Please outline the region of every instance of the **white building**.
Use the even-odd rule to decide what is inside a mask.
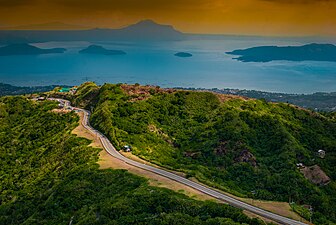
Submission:
[[[324,158],[326,153],[325,152],[324,150],[318,150],[318,155],[320,158]]]

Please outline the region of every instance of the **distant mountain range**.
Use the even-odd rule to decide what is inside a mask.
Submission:
[[[61,48],[43,49],[27,44],[23,44],[25,43],[21,44],[11,44],[0,48],[0,56],[19,55],[37,55],[44,54],[59,53],[63,53],[67,50],[63,48]]]
[[[0,83],[0,96],[13,95],[22,95],[27,94],[38,93],[47,92],[52,90],[57,87],[61,86],[62,87],[70,88],[72,86],[62,85],[55,85],[43,86],[39,86],[25,87],[15,86],[8,84]]]
[[[0,44],[21,43],[34,43],[38,42],[61,41],[111,41],[115,40],[130,41],[167,41],[182,40],[186,37],[184,34],[178,31],[169,25],[162,25],[150,20],[144,20],[135,24],[119,29],[98,29],[100,28],[84,30],[0,30]]]
[[[81,30],[90,29],[90,27],[86,26],[82,26],[70,24],[66,24],[61,22],[49,22],[51,23],[33,24],[23,25],[19,26],[5,27],[0,27],[0,30]]]
[[[302,46],[289,46],[285,47],[269,46],[264,46],[256,47],[240,50],[236,50],[231,52],[227,52],[227,54],[238,55],[237,60],[245,62],[268,62],[276,60],[299,61],[305,61],[309,60],[314,61],[327,61],[336,62],[336,46],[331,44],[314,44],[316,43]]]

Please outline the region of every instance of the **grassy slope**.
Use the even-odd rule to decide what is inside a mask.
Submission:
[[[150,187],[145,179],[132,175],[123,170],[99,170],[96,163],[98,150],[87,146],[89,141],[71,134],[71,130],[78,124],[78,117],[72,113],[63,115],[49,112],[57,104],[49,102],[38,104],[20,97],[6,97],[0,99],[0,224],[142,224],[239,224],[243,223],[254,224],[261,224],[257,219],[251,220],[239,210],[229,206],[210,202],[200,202],[166,189]]]
[[[118,85],[105,84],[98,92],[90,96],[94,99],[95,107],[91,122],[97,128],[105,133],[119,149],[126,144],[132,145],[134,154],[150,161],[169,168],[182,171],[204,182],[240,196],[252,197],[252,191],[256,192],[254,197],[262,199],[286,201],[290,199],[300,204],[311,204],[315,208],[314,221],[321,224],[336,220],[336,212],[334,206],[336,191],[336,166],[336,127],[335,122],[319,114],[284,104],[274,104],[259,100],[252,100],[232,99],[221,103],[215,94],[203,92],[156,93],[154,89],[149,99],[143,101],[129,102],[134,96],[126,95]],[[297,162],[302,162],[306,165],[318,164],[330,176],[333,181],[326,186],[319,187],[307,181],[296,168]],[[252,153],[256,160],[256,166],[253,166],[253,160],[246,162],[239,162],[239,158],[244,149]],[[317,149],[326,149],[327,155],[326,159],[321,159],[316,156]]]

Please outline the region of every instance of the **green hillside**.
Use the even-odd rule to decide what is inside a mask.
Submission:
[[[336,124],[332,116],[323,115],[286,104],[278,104],[270,103],[260,100],[250,100],[232,96],[218,95],[207,92],[178,91],[170,90],[165,91],[156,87],[148,87],[105,84],[99,89],[94,83],[88,83],[79,88],[79,93],[74,99],[77,104],[81,103],[89,109],[93,109],[93,114],[91,120],[92,125],[106,134],[117,148],[121,149],[125,145],[131,145],[135,155],[164,167],[184,172],[190,177],[194,177],[205,183],[242,197],[251,197],[268,200],[287,201],[294,202],[298,205],[311,205],[313,209],[313,221],[317,224],[336,223],[336,182]],[[325,174],[324,180],[317,184],[305,178],[297,167],[296,163],[303,163],[309,171],[310,166],[317,165]],[[320,149],[325,150],[326,154],[325,158],[320,158],[316,152]]]
[[[59,114],[49,111],[55,107],[56,103],[49,102],[37,103],[21,97],[2,97],[0,103],[0,224],[134,224],[246,224],[264,224],[256,219],[250,219],[238,209],[222,204],[211,202],[196,201],[183,195],[166,189],[149,186],[146,179],[135,176],[123,170],[99,170],[97,163],[99,150],[87,146],[89,141],[71,134],[71,130],[78,125],[78,116],[73,113],[65,114]]]

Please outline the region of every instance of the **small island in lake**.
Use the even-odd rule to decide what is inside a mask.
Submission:
[[[233,58],[243,62],[268,62],[277,60],[298,61],[323,61],[336,62],[336,46],[331,44],[307,44],[309,45],[297,46],[289,46],[285,47],[271,46],[264,46],[256,47],[240,50],[235,50],[231,52],[225,52],[228,54],[233,55],[237,55],[240,57]]]
[[[127,53],[121,50],[110,50],[106,49],[101,46],[95,45],[91,45],[86,48],[78,52],[81,54],[92,54],[109,55],[124,55]]]
[[[24,44],[12,44],[2,47],[0,47],[0,56],[20,55],[37,55],[44,54],[59,53],[63,53],[67,50],[63,48],[62,48],[42,49],[28,44],[22,43]]]
[[[176,55],[174,56],[181,57],[192,57],[192,54],[191,53],[183,52],[179,52],[173,55]]]

